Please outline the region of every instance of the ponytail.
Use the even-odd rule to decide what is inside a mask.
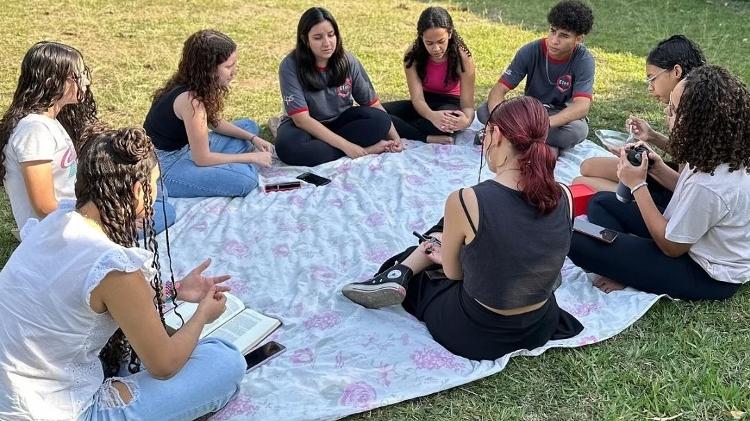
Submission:
[[[549,116],[542,104],[537,99],[527,96],[521,96],[504,101],[495,108],[490,116],[489,123],[497,127],[504,136],[520,154],[518,160],[520,167],[521,179],[519,184],[524,199],[538,210],[540,214],[545,215],[553,211],[558,205],[561,199],[561,192],[554,179],[554,169],[556,162],[556,158],[552,151],[546,144],[549,128]]]
[[[548,214],[558,206],[561,197],[560,190],[557,186],[553,176],[554,169],[556,162],[555,156],[543,140],[541,141],[534,141],[524,153],[519,158],[521,179],[520,184],[523,196],[526,201],[536,207],[539,212],[544,215]]]

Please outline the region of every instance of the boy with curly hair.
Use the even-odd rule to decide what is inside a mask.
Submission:
[[[572,147],[585,139],[588,133],[588,126],[586,118],[590,109],[592,100],[595,66],[593,57],[583,44],[583,40],[593,27],[593,13],[590,7],[578,0],[564,0],[553,6],[547,17],[550,26],[548,37],[530,42],[519,49],[511,63],[490,92],[487,101],[480,105],[477,115],[481,122],[486,122],[491,110],[505,99],[507,93],[512,90],[526,77],[526,84],[524,94],[539,99],[546,107],[550,116],[550,129],[547,142],[555,151]]]

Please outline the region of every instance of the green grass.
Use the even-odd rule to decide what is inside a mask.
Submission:
[[[731,411],[750,411],[750,294],[746,288],[729,302],[695,304],[663,300],[631,328],[605,343],[572,350],[552,350],[536,358],[514,358],[502,373],[455,389],[352,417],[371,420],[620,419],[656,419],[676,416],[680,419],[733,419]],[[6,108],[15,87],[21,58],[30,45],[43,38],[65,42],[80,48],[93,72],[93,86],[102,119],[114,125],[141,125],[152,93],[175,68],[183,40],[198,28],[213,27],[228,33],[240,46],[240,70],[226,109],[227,117],[249,116],[263,123],[281,110],[276,69],[281,58],[292,48],[298,16],[313,3],[300,1],[129,1],[117,2],[92,1],[32,2],[5,0],[0,13],[0,108]],[[674,33],[684,33],[701,44],[711,62],[722,64],[750,81],[749,3],[745,1],[653,0],[592,0],[596,18],[595,30],[585,41],[597,57],[596,100],[590,116],[592,128],[620,128],[629,112],[643,115],[662,127],[661,106],[647,96],[643,81],[645,53],[660,39]],[[383,100],[406,98],[407,92],[400,64],[402,53],[414,35],[416,18],[426,4],[407,0],[350,1],[332,0],[325,3],[339,21],[347,48],[359,55]],[[477,102],[483,99],[519,46],[542,35],[546,29],[546,13],[553,1],[523,0],[476,0],[439,3],[450,8],[457,26],[471,48],[477,63]],[[16,245],[9,232],[13,220],[4,196],[0,200],[0,262],[5,262]]]

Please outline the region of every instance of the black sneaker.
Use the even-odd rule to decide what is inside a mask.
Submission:
[[[406,287],[413,274],[409,268],[402,264],[397,264],[366,281],[347,284],[342,289],[342,294],[349,299],[354,302],[368,308],[379,308],[402,303],[406,295]]]

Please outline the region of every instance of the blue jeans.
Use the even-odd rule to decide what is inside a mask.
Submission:
[[[233,346],[215,338],[206,338],[199,342],[186,364],[176,375],[166,380],[155,379],[145,370],[126,377],[116,377],[105,380],[93,399],[93,404],[77,419],[81,421],[147,420],[192,420],[203,415],[220,410],[238,393],[245,370],[246,364],[242,355]],[[123,402],[118,391],[111,385],[112,381],[120,381],[131,391],[132,400],[127,403]]]
[[[257,170],[252,164],[244,163],[233,163],[210,166],[199,166],[192,160],[189,144],[180,149],[175,151],[156,150],[161,167],[162,176],[168,197],[231,197],[246,196],[258,186],[258,177]],[[212,131],[209,135],[209,148],[211,152],[231,154],[251,152],[255,149],[251,142],[221,135]],[[232,122],[237,126],[256,135],[259,131],[259,126],[249,118]]]

